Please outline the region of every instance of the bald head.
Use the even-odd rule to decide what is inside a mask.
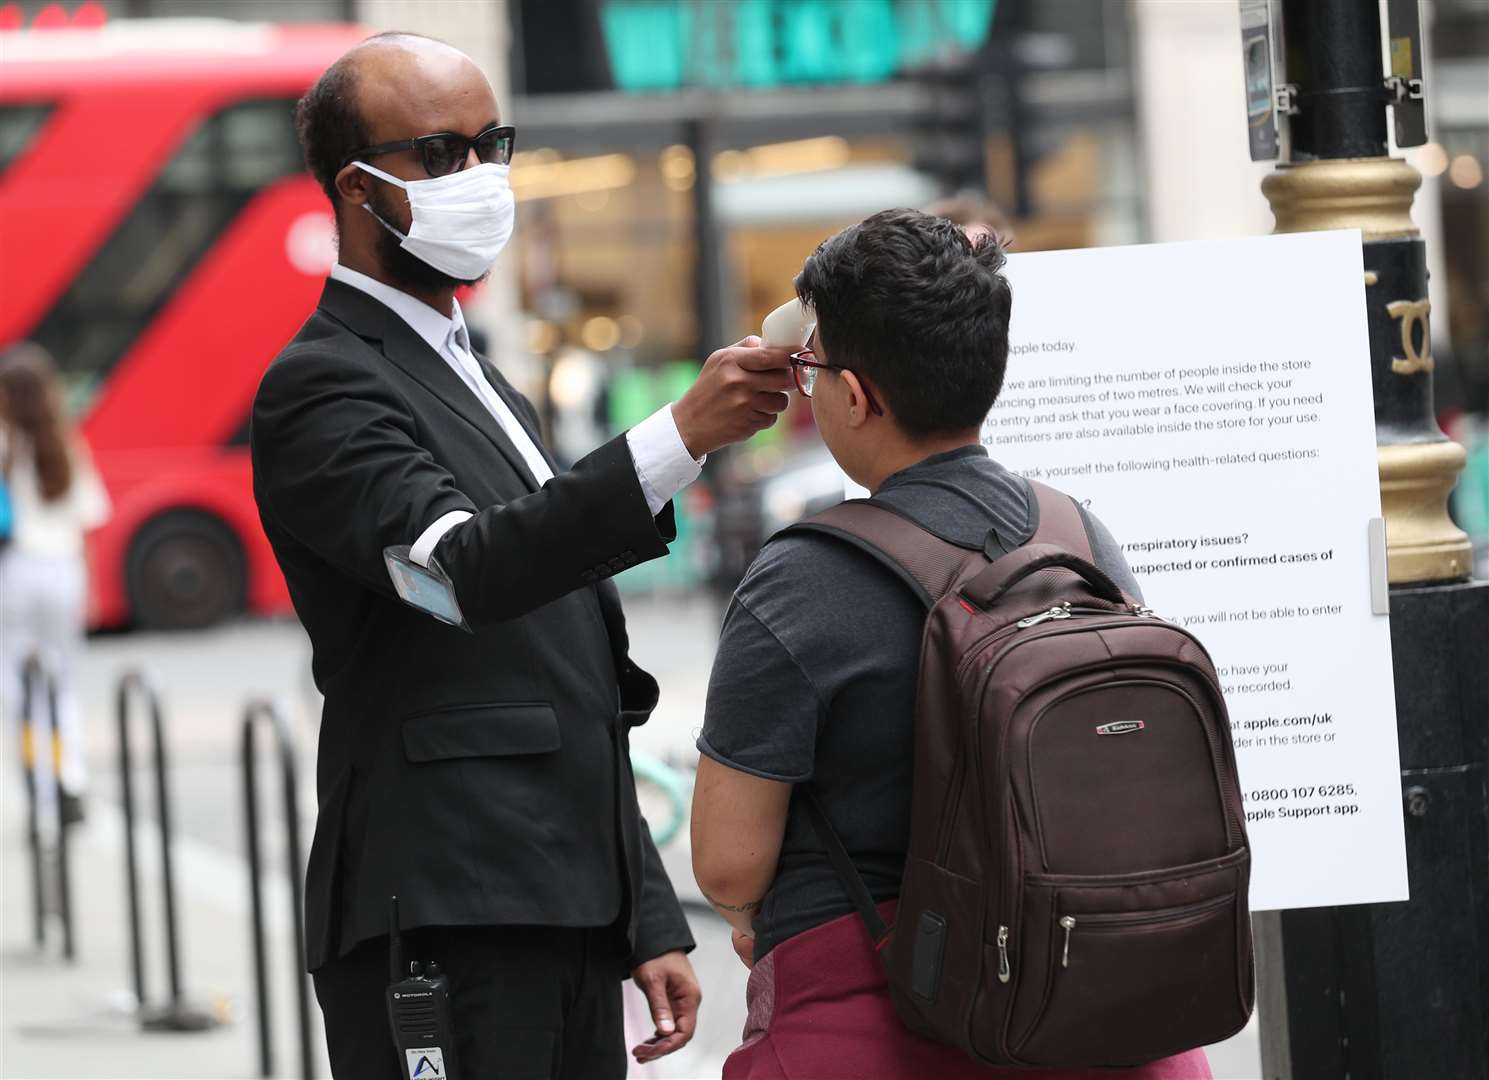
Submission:
[[[473,135],[499,121],[496,99],[488,80],[471,59],[458,49],[435,40],[406,33],[376,37],[350,51],[340,62],[349,63],[353,72],[353,102],[374,144],[443,131]]]
[[[366,147],[441,132],[454,132],[473,136],[499,120],[497,103],[489,81],[470,58],[451,45],[406,31],[378,34],[343,54],[296,105],[297,129],[309,169],[339,212],[345,192],[338,193],[338,178],[353,155]],[[377,167],[409,180],[426,177],[416,152],[402,151],[378,156]]]

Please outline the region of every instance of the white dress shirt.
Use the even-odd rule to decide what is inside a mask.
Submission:
[[[330,271],[330,277],[366,293],[395,312],[444,360],[507,434],[541,488],[554,474],[529,434],[483,373],[478,360],[474,357],[458,299],[449,318],[412,296],[338,263]],[[668,404],[627,432],[627,440],[642,492],[654,517],[674,495],[698,477],[704,459],[693,459],[683,442]],[[413,542],[410,559],[426,567],[434,548],[449,529],[473,516],[469,511],[452,511],[431,522]]]

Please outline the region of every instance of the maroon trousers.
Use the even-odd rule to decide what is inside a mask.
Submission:
[[[1090,1070],[1049,1070],[998,1068],[977,1064],[959,1049],[914,1035],[899,1022],[889,996],[885,975],[867,931],[856,914],[843,917],[796,936],[777,946],[753,969],[747,985],[748,1013],[743,1043],[724,1063],[723,1080],[998,1080],[1211,1080],[1212,1075],[1203,1051],[1197,1049],[1137,1068]],[[879,905],[887,923],[893,923],[895,902]]]

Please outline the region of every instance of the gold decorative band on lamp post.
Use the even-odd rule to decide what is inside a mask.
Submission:
[[[1403,160],[1386,156],[1316,160],[1282,165],[1263,180],[1262,189],[1274,212],[1277,233],[1356,228],[1362,231],[1382,505],[1386,522],[1389,581],[1394,584],[1465,580],[1471,572],[1471,541],[1448,515],[1447,500],[1467,459],[1463,448],[1445,437],[1434,420],[1432,399],[1432,357],[1424,246],[1410,213],[1413,196],[1422,181],[1419,172]]]
[[[1269,202],[1276,222],[1275,233],[1284,233],[1359,228],[1365,241],[1416,238],[1421,235],[1410,215],[1414,195],[1421,183],[1421,174],[1404,160],[1390,157],[1334,159],[1280,165],[1262,181],[1262,190]]]
[[[1377,452],[1383,513],[1387,527],[1388,576],[1392,584],[1464,579],[1470,575],[1472,561],[1471,544],[1465,533],[1450,521],[1446,508],[1447,500],[1467,459],[1465,450],[1457,441],[1445,440],[1423,443],[1378,444]]]

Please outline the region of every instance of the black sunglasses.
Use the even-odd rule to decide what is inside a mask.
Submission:
[[[510,164],[515,141],[515,127],[497,125],[486,129],[472,137],[450,132],[443,132],[366,147],[350,155],[343,164],[343,168],[354,160],[408,150],[418,150],[423,167],[430,177],[445,176],[462,170],[473,146],[481,163]]]

